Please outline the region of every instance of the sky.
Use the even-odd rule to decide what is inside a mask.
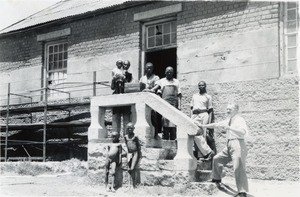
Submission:
[[[0,30],[1,30],[33,14],[60,1],[62,0],[0,0]],[[278,0],[270,0],[273,1],[280,1]],[[265,1],[263,0],[257,0],[260,1]],[[296,0],[290,0],[293,1],[298,1]],[[282,0],[285,1],[287,0]]]
[[[0,0],[0,30],[4,29],[4,28],[25,18],[39,11],[56,3],[62,0]]]

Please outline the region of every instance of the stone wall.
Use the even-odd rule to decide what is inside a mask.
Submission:
[[[183,86],[196,84],[200,80],[204,80],[209,83],[213,83],[233,81],[241,81],[279,77],[279,37],[278,33],[279,11],[279,3],[269,2],[200,2],[183,4],[184,12],[178,14],[178,41],[177,45],[178,65],[178,78],[182,82]]]
[[[239,82],[235,82],[207,84],[209,93],[213,98],[213,104],[216,116],[216,121],[223,120],[226,116],[226,107],[227,101],[237,101],[240,106],[240,112],[247,122],[250,132],[247,145],[249,149],[247,164],[247,170],[250,178],[289,180],[299,180],[299,121],[298,117],[299,111],[299,101],[298,97],[299,81],[297,77],[285,77],[287,78],[258,80]],[[215,134],[217,146],[217,150],[220,151],[224,148],[226,141],[225,136],[220,133],[220,130],[216,129]],[[184,88],[184,103],[190,103],[191,95],[198,91],[196,86],[189,86]],[[183,109],[187,114],[190,106],[186,104]],[[230,169],[228,173],[233,173]]]

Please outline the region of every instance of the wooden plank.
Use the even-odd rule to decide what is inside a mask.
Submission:
[[[71,103],[52,104],[49,104],[47,107],[48,112],[49,111],[58,110],[65,110],[72,107],[81,106],[90,105],[90,103],[88,100],[87,102]],[[41,112],[44,110],[44,106],[42,105],[40,106],[31,106],[21,107],[13,109],[10,109],[9,112],[11,114],[28,113],[37,112]],[[1,116],[6,116],[7,112],[7,110],[6,109],[2,109],[0,112]],[[22,104],[19,105],[22,106]]]
[[[53,141],[50,140],[46,141],[47,146],[48,145],[65,144],[87,144],[88,142],[88,140],[86,139],[81,139],[77,140],[69,140],[65,141],[61,140]],[[35,142],[29,141],[27,143],[24,139],[24,141],[16,142],[9,142],[9,146],[13,146],[26,145],[32,145],[30,144],[38,145],[42,145],[45,143],[41,142]]]
[[[49,123],[47,124],[47,128],[61,128],[78,127],[83,127],[88,126],[90,125],[90,121],[71,121],[69,122],[61,122]],[[9,130],[32,130],[39,129],[43,128],[44,124],[42,123],[37,123],[33,124],[9,124]],[[1,133],[3,129],[6,129],[6,125],[1,124],[0,126],[1,128]]]

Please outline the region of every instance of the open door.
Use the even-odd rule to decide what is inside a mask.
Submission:
[[[153,63],[154,67],[154,73],[160,77],[161,78],[165,77],[165,69],[170,66],[173,67],[174,71],[174,76],[176,79],[177,69],[177,63],[176,52],[176,48],[170,48],[172,49],[167,49],[150,52],[146,52],[145,61],[145,62],[149,62]]]

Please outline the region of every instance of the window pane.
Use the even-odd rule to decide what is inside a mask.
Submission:
[[[288,36],[288,47],[296,46],[296,38],[297,40],[296,35],[290,35],[292,36]]]
[[[54,72],[56,73],[53,73],[54,79],[56,82],[59,78],[58,77],[58,72]]]
[[[67,51],[68,49],[68,44],[66,42],[64,45],[64,51]]]
[[[296,10],[294,9],[292,10],[288,10],[287,14],[288,18],[288,20],[295,20],[296,18]]]
[[[148,27],[148,36],[154,36],[154,26],[150,26],[152,27]]]
[[[59,61],[59,69],[62,69],[63,68],[63,64],[62,61]]]
[[[64,71],[63,74],[63,78],[66,79],[67,77],[67,71]]]
[[[154,47],[154,37],[150,37],[152,38],[148,38],[148,48]]]
[[[175,21],[171,23],[171,32],[176,32],[176,22]]]
[[[58,54],[54,54],[54,61],[58,61]]]
[[[171,43],[176,43],[176,33],[172,33],[171,36]]]
[[[163,24],[163,34],[165,34],[170,33],[171,29],[169,28],[171,28],[171,24],[170,23],[167,23]]]
[[[67,53],[68,52],[64,52],[64,55],[63,59],[67,59],[68,58]]]
[[[62,52],[63,50],[63,45],[61,45],[63,44],[59,45],[59,52]]]
[[[288,71],[296,71],[297,69],[297,60],[289,60],[288,63]]]
[[[49,49],[49,53],[52,54],[53,52],[53,46],[50,46]]]
[[[287,25],[287,33],[297,32],[296,31],[296,21],[291,21],[293,22],[288,22]]]
[[[57,69],[58,68],[58,64],[59,63],[55,62],[53,64],[53,70]]]
[[[162,33],[162,25],[156,25],[155,35],[156,34],[157,35],[161,35]]]
[[[58,52],[58,45],[55,45],[54,48],[54,52]]]
[[[59,58],[58,60],[62,60],[63,58],[63,54],[61,53],[57,54],[59,55],[58,59]]]
[[[162,37],[163,36],[159,35],[157,36],[156,37],[156,46],[161,46],[162,44]]]
[[[296,8],[296,2],[289,2],[288,1],[287,6],[288,9],[292,8]]]
[[[297,48],[289,48],[288,51],[288,59],[291,59],[296,58],[296,54]]]
[[[49,63],[49,69],[50,71],[53,70],[53,63]]]
[[[66,67],[67,69],[67,60],[65,60],[63,65],[65,69]]]
[[[53,80],[53,73],[49,73],[49,80]]]
[[[53,62],[53,55],[49,55],[49,62]]]
[[[168,45],[176,43],[176,22],[167,22],[165,23],[159,24],[147,27],[147,48],[162,47],[160,46]]]
[[[166,34],[168,35],[164,35],[164,45],[170,44],[170,34]]]

